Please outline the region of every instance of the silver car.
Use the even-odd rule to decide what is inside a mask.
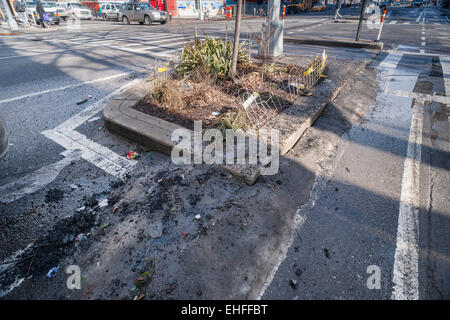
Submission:
[[[137,3],[129,2],[121,5],[118,19],[125,24],[130,24],[130,22],[139,22],[139,24],[145,24],[149,25],[155,22],[159,22],[164,25],[168,20],[168,12],[158,10],[153,7],[147,3]]]
[[[5,124],[1,117],[0,118],[0,159],[1,159],[5,156],[8,149],[9,144],[8,143],[8,137]]]
[[[120,4],[109,3],[107,4],[102,4],[101,7],[101,11],[103,20],[116,19],[118,19]]]

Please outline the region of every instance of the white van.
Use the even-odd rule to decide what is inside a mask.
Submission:
[[[88,8],[84,5],[80,3],[74,2],[60,2],[60,4],[63,4],[70,13],[71,11],[71,16],[72,16],[77,19],[84,19],[91,20],[92,18],[92,14],[89,8]]]

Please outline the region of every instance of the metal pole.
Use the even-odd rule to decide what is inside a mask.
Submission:
[[[242,0],[237,0],[237,7],[235,27],[234,41],[233,48],[232,57],[231,72],[233,76],[236,76],[237,71],[238,53],[240,34],[241,14],[241,12]]]
[[[386,12],[387,11],[385,7],[383,10],[383,13],[381,19],[381,23],[378,35],[376,41],[377,43],[380,39],[380,38],[384,22],[385,18]]]
[[[360,33],[362,26],[364,18],[366,8],[368,1],[369,0],[363,0],[363,3],[361,5],[360,18],[359,22],[356,36],[355,41],[359,41]]]
[[[18,26],[16,22],[13,17],[8,4],[6,1],[8,0],[1,0],[5,9],[8,22],[9,26],[11,31],[14,31],[18,30]]]
[[[269,18],[270,28],[269,27],[270,32],[269,32],[272,37],[270,40],[269,49],[269,56],[273,58],[283,54],[283,29],[284,31],[283,23],[280,22],[280,0],[269,0],[269,6],[268,10],[271,15]]]

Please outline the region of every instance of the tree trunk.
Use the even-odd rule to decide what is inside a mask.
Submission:
[[[242,0],[237,0],[236,15],[235,29],[234,40],[233,52],[232,57],[232,61],[231,70],[232,76],[236,76],[237,69],[238,55],[240,32],[241,14]]]

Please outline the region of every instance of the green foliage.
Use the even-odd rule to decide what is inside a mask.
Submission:
[[[185,47],[181,55],[180,63],[177,68],[179,72],[181,72],[186,76],[197,68],[207,66],[208,72],[211,78],[214,78],[218,76],[228,77],[231,71],[231,67],[233,46],[233,41],[230,40],[226,41],[225,40],[206,37],[205,40],[196,39]],[[247,62],[248,60],[248,51],[244,49],[242,45],[239,45],[238,56],[238,63]]]

